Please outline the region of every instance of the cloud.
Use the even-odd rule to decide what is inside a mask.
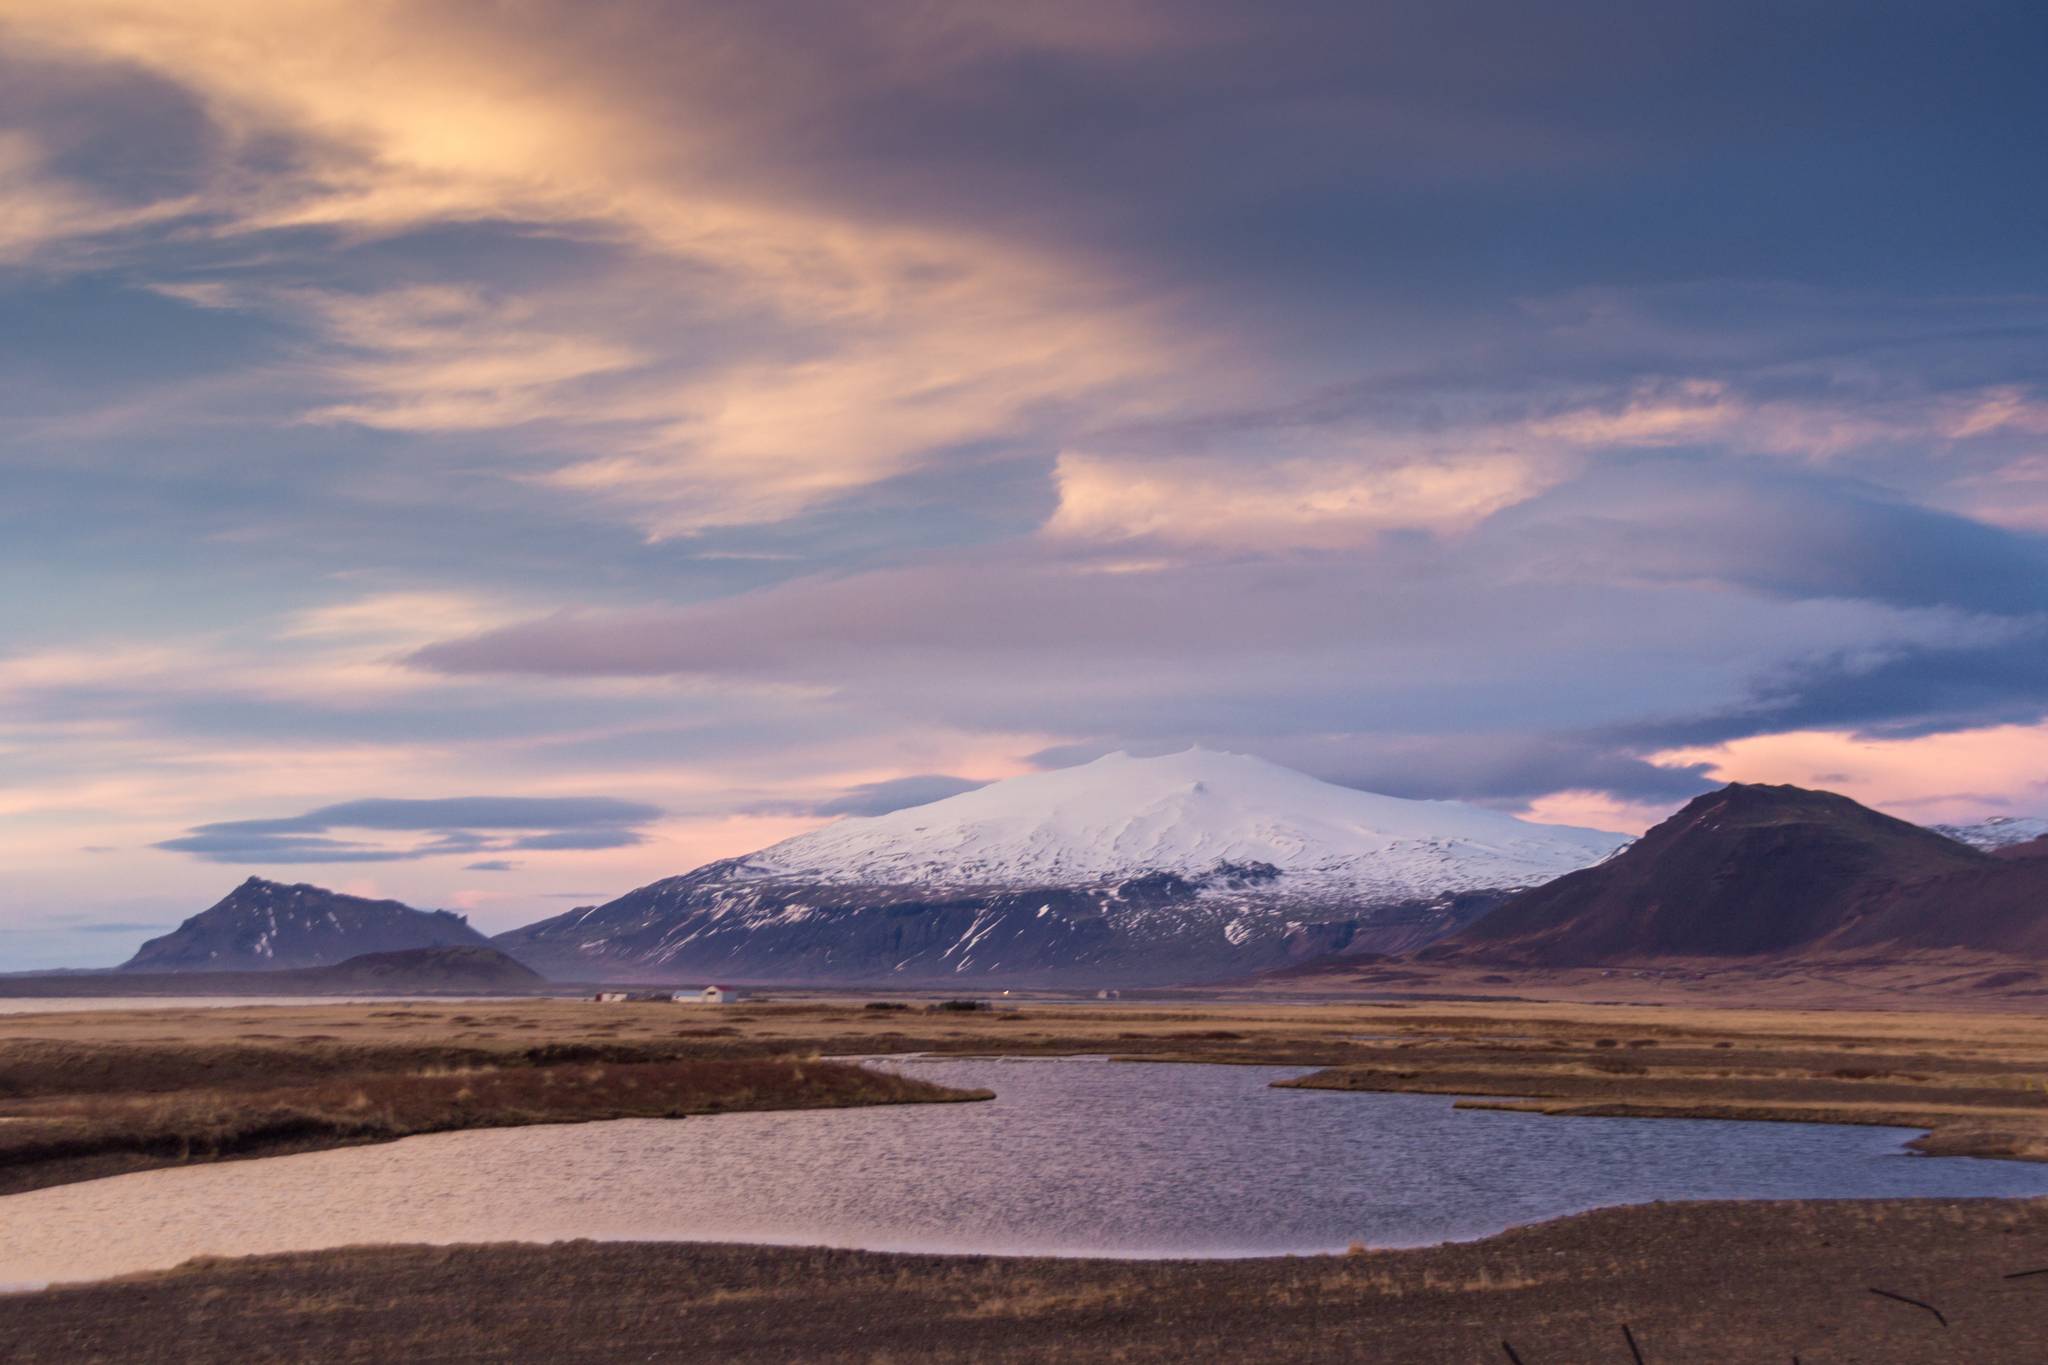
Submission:
[[[573,281],[524,280],[495,292],[445,280],[372,291],[182,280],[158,287],[201,306],[284,314],[315,338],[279,382],[316,388],[303,420],[439,435],[542,427],[533,449],[557,452],[539,478],[664,537],[784,518],[920,467],[965,443],[1002,438],[1085,396],[1114,409],[1191,359],[1199,343],[1162,327],[1148,301],[1116,288],[1081,256],[976,225],[848,202],[847,186],[768,174],[778,164],[813,171],[831,161],[760,155],[755,127],[730,115],[738,97],[766,123],[797,119],[823,132],[832,117],[811,104],[867,98],[845,57],[742,15],[697,11],[686,25],[635,14],[609,37],[543,13],[480,24],[454,11],[403,26],[356,6],[329,3],[291,17],[225,3],[21,12],[20,38],[77,62],[141,69],[190,93],[220,129],[207,182],[211,232],[222,242],[313,229],[359,241],[454,224],[523,223],[579,260]],[[1095,52],[992,14],[961,18],[939,39],[918,26],[819,17],[819,23],[886,63],[893,81],[942,83],[992,53]],[[733,85],[734,64],[718,51],[748,53],[742,65],[787,76]]]
[[[499,872],[508,872],[516,870],[519,864],[511,860],[493,859],[475,862],[464,865],[465,870],[472,871]]]
[[[585,851],[614,849],[634,846],[645,842],[645,835],[635,830],[619,828],[593,828],[587,829],[565,830],[519,837],[502,846],[520,850],[574,850]]]
[[[325,379],[351,396],[308,411],[305,421],[350,423],[378,429],[428,432],[497,429],[579,414],[587,401],[574,392],[579,381],[643,366],[651,357],[626,344],[598,337],[548,331],[534,326],[535,303],[486,299],[476,290],[441,285],[365,294],[294,291],[284,301],[309,312],[341,354],[327,368]]]
[[[661,817],[662,808],[644,803],[592,797],[463,797],[430,799],[374,798],[329,805],[296,816],[209,823],[154,846],[213,862],[262,864],[402,862],[491,850],[595,850],[631,847],[646,839],[635,827]],[[431,839],[397,847],[328,837],[331,830],[432,833]],[[483,870],[505,870],[509,863]]]
[[[1731,463],[1644,461],[1618,466],[1502,513],[1491,532],[1545,573],[1618,580],[1715,581],[1785,597],[1875,600],[1903,606],[1941,606],[2002,616],[2048,611],[2048,538],[2009,531],[1910,501],[1857,479]]]
[[[1270,759],[1363,790],[1421,800],[1458,799],[1517,806],[1558,791],[1600,792],[1629,802],[1656,803],[1687,799],[1712,786],[1705,760],[1652,762],[1617,750],[1613,738],[1598,735],[1532,736],[1496,730],[1477,734],[1372,733],[1299,735],[1217,731],[1198,737],[1204,745],[1229,750],[1257,750]],[[1175,740],[1123,744],[1109,741],[1055,745],[1028,756],[1037,767],[1058,768],[1088,762],[1119,747],[1144,757],[1175,750]]]
[[[43,149],[24,133],[0,129],[0,176],[8,185],[6,201],[0,208],[0,266],[30,263],[52,249],[117,232],[130,231],[190,214],[198,206],[194,200],[181,198],[138,204],[115,203],[72,181],[50,174]]]
[[[921,774],[857,784],[818,800],[777,799],[754,807],[760,813],[827,817],[850,816],[873,816],[926,804],[977,789],[988,782],[944,774]]]
[[[643,803],[592,797],[461,797],[427,799],[373,798],[330,805],[284,821],[251,821],[244,824],[264,826],[274,832],[308,831],[339,826],[383,830],[441,830],[463,828],[520,829],[574,829],[642,823],[660,817],[660,808]]]
[[[1052,726],[1122,744],[1202,738],[1302,763],[1325,775],[1404,794],[1528,797],[1569,785],[1641,799],[1687,795],[1703,782],[1697,766],[1661,767],[1643,756],[1673,743],[1824,723],[1899,725],[1927,715],[2039,714],[2048,679],[2040,658],[2048,569],[2040,541],[1900,501],[1853,481],[1759,465],[1744,471],[1663,459],[1587,477],[1493,516],[1455,543],[1391,542],[1348,554],[1168,562],[1148,571],[1100,574],[1088,559],[1046,551],[810,580],[694,607],[627,614],[568,613],[434,645],[412,655],[413,665],[460,675],[672,676],[818,684],[855,709],[937,717],[968,727]]]
[[[1385,530],[1411,528],[1464,529],[1551,482],[1536,462],[1511,454],[1365,459],[1331,455],[1256,463],[1213,458],[1122,459],[1069,452],[1060,455],[1054,474],[1059,503],[1045,530],[1052,536],[1110,540],[1141,539],[1215,547],[1352,547]]]
[[[332,0],[0,0],[0,250],[5,323],[37,345],[0,349],[0,568],[10,586],[0,702],[0,855],[17,898],[122,894],[106,919],[172,914],[207,887],[213,864],[148,848],[168,830],[254,855],[388,862],[406,900],[445,904],[520,838],[614,845],[534,854],[491,912],[543,909],[551,875],[617,889],[895,797],[861,789],[914,774],[1003,775],[1048,747],[1224,745],[1380,788],[1516,802],[1550,782],[1669,802],[1698,777],[1682,751],[1785,726],[1889,737],[2032,716],[2041,687],[2039,533],[2048,527],[2048,263],[2037,242],[2048,194],[2022,130],[2048,122],[2040,8],[1814,13],[1796,34],[1755,6],[1661,4],[1616,24],[1611,3],[1255,6],[1237,1],[613,6],[597,25],[560,0],[397,8]],[[236,830],[244,814],[311,811],[347,792],[613,792],[671,812],[658,823],[505,828]]]
[[[1908,736],[1860,734],[1842,730],[1798,730],[1676,750],[1662,756],[1667,761],[1701,764],[1716,781],[1791,783],[1837,790],[1923,823],[1976,819],[1993,812],[2021,815],[2048,815],[2048,785],[2041,776],[2048,768],[2048,726],[2039,723],[1962,728],[1942,733]]]

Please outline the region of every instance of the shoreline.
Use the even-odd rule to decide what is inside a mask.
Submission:
[[[269,1089],[94,1093],[16,1105],[18,1112],[0,1118],[0,1197],[139,1172],[375,1145],[431,1134],[644,1118],[677,1119],[728,1113],[978,1101],[992,1096],[869,1068],[812,1059],[780,1058],[755,1060],[573,1061],[537,1065],[343,1071],[309,1084]]]

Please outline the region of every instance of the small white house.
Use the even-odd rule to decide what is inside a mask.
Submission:
[[[736,1002],[745,997],[745,992],[733,987],[720,985],[708,985],[695,995],[679,991],[675,997],[679,1001],[693,999],[705,1004],[724,1004]]]
[[[1121,998],[1121,992],[1113,988],[1105,988],[1098,990],[1096,999],[1104,1000],[1117,1000]]]
[[[599,991],[594,998],[596,1002],[607,1003],[626,1002],[629,997],[627,992],[621,991]]]

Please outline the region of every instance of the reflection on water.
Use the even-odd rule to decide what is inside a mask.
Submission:
[[[144,1173],[0,1198],[0,1285],[88,1278],[174,1264],[197,1253],[239,1254],[373,1242],[542,1241],[568,1238],[724,1240],[946,1251],[1205,1256],[1334,1251],[1353,1241],[1394,1246],[1482,1236],[1516,1224],[1600,1206],[1663,1199],[2048,1194],[2048,1166],[1910,1156],[1900,1149],[1908,1130],[1720,1121],[1573,1119],[1454,1109],[1450,1098],[1268,1089],[1286,1069],[1077,1061],[929,1061],[897,1063],[936,1082],[995,1089],[994,1103],[739,1115],[452,1133],[364,1148]]]

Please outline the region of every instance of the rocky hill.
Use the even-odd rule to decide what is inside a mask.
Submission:
[[[1596,965],[1679,957],[1758,958],[1844,953],[1868,955],[1936,949],[2030,956],[2048,954],[2048,861],[2019,844],[1994,854],[1869,809],[1841,795],[1792,787],[1736,784],[1697,798],[1611,860],[1510,898],[1485,919],[1422,954],[1429,958],[1455,957],[1548,966]]]
[[[213,906],[183,922],[175,931],[146,942],[120,972],[261,971],[330,966],[361,955],[438,947],[488,947],[488,939],[469,926],[464,916],[447,911],[420,911],[395,901],[358,898],[307,885],[287,885],[251,877]]]

